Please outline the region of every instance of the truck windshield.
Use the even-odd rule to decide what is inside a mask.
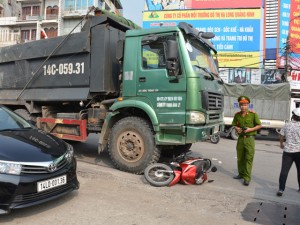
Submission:
[[[205,48],[198,40],[189,38],[187,39],[186,40],[186,47],[188,51],[191,63],[194,71],[198,73],[198,72],[202,72],[203,74],[203,71],[211,75],[218,77],[218,72],[217,67],[213,58],[208,48]]]

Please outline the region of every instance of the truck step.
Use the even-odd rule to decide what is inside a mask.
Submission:
[[[57,118],[70,119],[79,119],[79,117],[78,113],[57,113]]]

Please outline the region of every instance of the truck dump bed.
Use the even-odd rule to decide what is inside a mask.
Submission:
[[[289,110],[290,108],[289,104],[290,96],[290,87],[289,83],[282,83],[278,84],[263,85],[245,84],[224,84],[224,117],[233,117],[238,110],[239,112],[239,105],[237,99],[240,95],[245,95],[249,97],[251,102],[249,105],[250,110],[254,110],[258,114],[260,119],[265,120],[289,120],[290,114]]]
[[[20,101],[74,101],[90,99],[94,95],[112,95],[117,94],[119,90],[118,83],[118,77],[120,73],[121,66],[116,58],[117,41],[125,39],[125,33],[130,27],[113,18],[103,14],[102,16],[90,18],[83,27],[82,32],[72,34],[61,44],[65,36],[31,42],[0,48],[0,103],[11,102],[15,102],[21,93]],[[57,49],[51,57],[43,64],[45,60],[57,47]]]

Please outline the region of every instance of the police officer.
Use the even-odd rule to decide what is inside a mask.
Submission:
[[[237,159],[238,175],[233,178],[236,179],[244,179],[244,186],[248,186],[251,180],[251,174],[254,156],[255,150],[255,139],[254,137],[259,129],[261,128],[261,122],[258,117],[256,113],[248,110],[250,99],[246,96],[239,96],[238,100],[241,111],[236,113],[232,122],[232,125],[236,131],[239,135],[236,147],[237,153]]]

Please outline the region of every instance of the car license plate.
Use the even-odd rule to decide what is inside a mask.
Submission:
[[[219,126],[215,126],[214,129],[213,134],[214,132],[214,134],[219,132]]]
[[[40,192],[51,189],[58,186],[65,185],[67,182],[67,176],[65,175],[51,179],[43,181],[37,183],[37,191]]]

